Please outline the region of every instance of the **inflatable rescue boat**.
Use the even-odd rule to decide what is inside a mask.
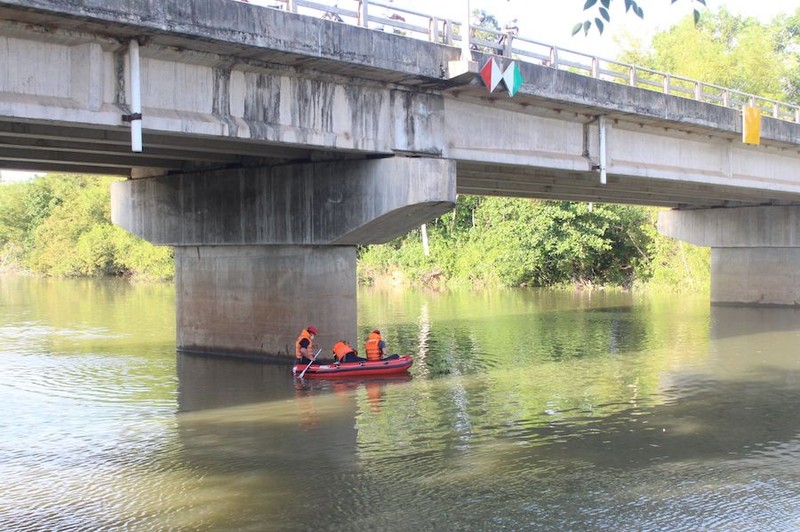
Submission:
[[[299,365],[294,365],[292,371],[295,376],[299,376],[305,370],[303,377],[315,378],[352,377],[386,375],[392,375],[407,372],[413,363],[413,358],[407,355],[403,355],[396,358],[392,358],[376,361],[313,364],[306,369],[307,364]]]

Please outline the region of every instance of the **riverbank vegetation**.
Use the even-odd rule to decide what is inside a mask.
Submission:
[[[710,251],[660,236],[655,229],[657,209],[631,206],[491,197],[459,196],[455,210],[412,232],[387,244],[362,248],[359,254],[358,272],[361,283],[395,282],[432,286],[568,286],[586,288],[614,286],[624,288],[648,286],[674,290],[702,290],[708,287],[710,271]],[[427,234],[427,253],[423,232]]]
[[[173,277],[174,268],[171,248],[153,246],[112,224],[110,216],[110,185],[116,178],[66,174],[51,174],[25,182],[0,185],[0,268],[14,269],[52,276],[123,276],[144,280],[163,280]]]

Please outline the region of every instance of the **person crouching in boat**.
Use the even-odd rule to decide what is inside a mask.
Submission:
[[[311,364],[315,356],[312,354],[313,344],[313,340],[317,333],[317,329],[313,326],[309,326],[301,332],[295,343],[295,348],[296,364],[305,365]]]
[[[362,362],[368,360],[357,356],[357,352],[345,340],[341,340],[335,344],[332,349],[335,362]]]
[[[400,357],[396,354],[386,357],[386,344],[382,339],[380,331],[376,329],[371,332],[365,343],[365,351],[367,356],[367,360],[372,361],[395,359]]]

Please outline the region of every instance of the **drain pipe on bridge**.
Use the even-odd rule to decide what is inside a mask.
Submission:
[[[131,114],[127,115],[123,115],[122,120],[131,123],[131,148],[133,152],[142,152],[142,118],[140,64],[139,44],[138,40],[134,38],[129,43],[129,60],[130,76],[131,98]]]
[[[591,169],[599,171],[600,177],[600,184],[605,185],[607,181],[607,123],[605,115],[599,115],[594,119],[584,124],[583,157],[587,159],[591,165]],[[598,161],[597,163],[592,159],[590,147],[591,141],[590,126],[596,122],[598,125],[598,136],[599,140],[598,155]]]
[[[604,185],[606,184],[606,167],[607,163],[606,142],[607,138],[606,123],[606,115],[600,115],[598,120],[599,134],[599,161],[600,183]]]

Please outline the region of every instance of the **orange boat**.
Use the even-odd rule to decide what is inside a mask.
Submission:
[[[305,369],[304,377],[314,378],[355,377],[397,374],[407,372],[413,363],[413,357],[406,355],[395,358],[373,361],[317,364],[313,364],[306,369],[306,365],[294,365],[292,371],[294,376],[299,376]]]

